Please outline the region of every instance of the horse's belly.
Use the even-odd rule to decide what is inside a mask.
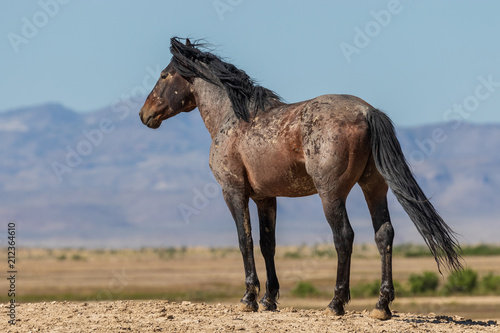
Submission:
[[[317,192],[311,177],[307,174],[304,163],[298,162],[287,163],[283,160],[267,161],[265,157],[261,157],[260,163],[256,163],[255,167],[251,168],[247,168],[247,173],[249,182],[252,189],[252,197],[296,197],[312,195]]]

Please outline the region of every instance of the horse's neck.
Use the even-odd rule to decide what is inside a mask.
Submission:
[[[221,127],[229,118],[236,117],[232,109],[231,103],[224,89],[202,79],[196,78],[193,83],[195,99],[196,99],[197,106],[204,122],[206,127],[210,133],[212,139]]]

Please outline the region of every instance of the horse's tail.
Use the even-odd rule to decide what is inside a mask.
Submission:
[[[372,109],[367,112],[366,117],[370,132],[372,153],[377,169],[385,179],[387,183],[425,241],[436,261],[440,272],[440,265],[443,264],[454,271],[462,268],[459,245],[454,233],[441,217],[427,198],[416,181],[408,165],[396,136],[393,124],[389,117],[378,109]]]

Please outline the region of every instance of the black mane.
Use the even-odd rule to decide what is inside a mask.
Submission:
[[[209,52],[200,50],[199,47],[203,47],[205,44],[185,42],[186,44],[182,43],[178,37],[173,37],[171,41],[172,64],[177,72],[184,77],[198,77],[217,85],[222,84],[228,95],[237,118],[242,119],[247,122],[260,110],[265,111],[268,106],[272,106],[281,101],[281,97],[274,92],[255,83],[244,71],[237,68],[233,65],[224,61],[219,57]],[[218,82],[206,74],[204,69],[199,63],[205,64],[211,72],[220,82]]]

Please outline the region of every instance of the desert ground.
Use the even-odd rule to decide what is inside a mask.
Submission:
[[[186,301],[179,303],[164,301],[124,301],[79,303],[75,302],[54,302],[22,304],[19,308],[20,321],[14,326],[0,325],[2,332],[142,332],[371,332],[451,332],[455,333],[476,332],[498,332],[500,327],[494,322],[475,321],[457,316],[452,317],[433,314],[424,315],[401,313],[395,313],[392,319],[384,322],[370,318],[368,312],[349,311],[342,317],[325,315],[321,309],[313,310],[299,309],[288,307],[275,312],[242,313],[238,311],[236,306],[217,304],[193,303]]]
[[[369,318],[369,312],[376,302],[376,298],[353,295],[344,317],[329,316],[323,312],[332,297],[336,265],[336,258],[329,245],[313,247],[280,247],[277,251],[276,265],[281,287],[278,312],[241,313],[236,308],[244,289],[244,277],[241,257],[237,249],[180,248],[125,250],[44,249],[20,249],[17,254],[18,274],[16,285],[16,326],[8,324],[8,286],[5,278],[0,284],[0,313],[4,314],[0,324],[0,332],[215,332],[238,331],[258,332],[275,331],[284,332],[309,331],[324,332],[500,332],[500,295],[484,294],[436,294],[412,297],[398,295],[392,306],[395,314],[391,320],[382,322]],[[374,247],[365,245],[354,248],[351,277],[351,288],[380,279],[380,263]],[[399,282],[402,290],[410,274],[419,274],[425,271],[438,272],[432,257],[414,257],[394,256],[394,280]],[[500,256],[465,257],[466,265],[481,276],[492,273],[500,276]],[[306,281],[315,286],[317,293],[306,297],[299,297],[292,291],[300,281]],[[263,260],[257,255],[257,266],[262,288],[265,284],[265,270]],[[444,272],[440,285],[446,280],[448,272]]]

